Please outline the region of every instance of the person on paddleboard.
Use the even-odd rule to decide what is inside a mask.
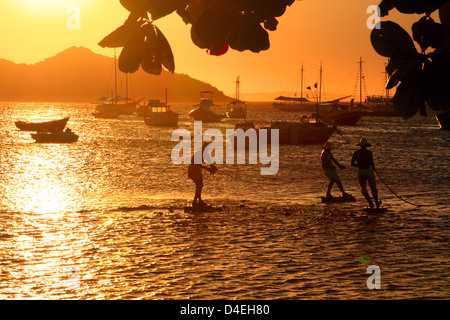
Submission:
[[[203,187],[203,177],[202,168],[210,172],[210,175],[214,175],[217,171],[217,167],[214,165],[209,157],[206,160],[204,156],[204,151],[206,147],[211,142],[206,142],[202,144],[202,149],[196,152],[191,159],[191,163],[188,167],[188,178],[192,179],[195,184],[196,189],[195,190],[195,196],[192,205],[193,207],[206,206],[208,205],[202,200],[201,195]],[[202,161],[201,163],[195,163],[195,159],[198,152],[200,152]],[[209,163],[209,166],[203,164],[203,162]]]
[[[335,163],[340,169],[345,169],[345,166],[339,164],[337,160],[334,157],[331,151],[332,147],[331,143],[326,142],[324,145],[323,150],[321,154],[321,161],[322,167],[326,176],[330,181],[328,185],[326,197],[329,198],[332,198],[331,191],[332,188],[335,182],[342,193],[343,197],[347,197],[352,195],[345,192],[339,176],[333,163]]]
[[[374,176],[375,169],[372,152],[366,149],[372,145],[367,142],[366,138],[361,138],[361,139],[357,146],[360,146],[360,149],[354,152],[352,157],[351,164],[354,167],[358,167],[358,179],[361,187],[361,191],[364,196],[369,204],[370,208],[374,208],[374,205],[367,189],[367,181],[370,187],[375,204],[377,209],[379,208],[381,203],[378,199],[378,191],[376,185],[375,174]]]

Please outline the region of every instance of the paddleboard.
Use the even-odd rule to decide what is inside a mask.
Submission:
[[[356,200],[356,198],[350,195],[348,196],[342,197],[321,197],[322,202],[325,203],[331,203],[348,202],[355,202]]]
[[[363,211],[366,212],[375,213],[379,213],[388,211],[388,209],[386,208],[381,207],[379,208],[374,208],[367,207],[363,208]]]

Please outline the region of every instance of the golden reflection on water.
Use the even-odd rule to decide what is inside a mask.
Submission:
[[[76,187],[78,182],[78,177],[73,165],[74,159],[58,145],[47,145],[43,146],[37,145],[31,148],[23,149],[21,153],[14,153],[11,162],[13,163],[7,175],[7,180],[5,183],[7,186],[6,206],[17,212],[30,212],[38,214],[51,213],[63,213],[72,210],[77,199]]]
[[[91,118],[88,108],[73,108],[70,126],[82,138],[73,145],[44,145],[34,143],[29,134],[15,130],[13,120],[39,121],[31,117],[24,117],[26,110],[17,107],[11,117],[3,121],[0,149],[0,202],[0,299],[65,299],[70,298],[195,299],[340,298],[386,298],[448,297],[448,293],[436,288],[445,288],[445,279],[439,274],[445,264],[447,216],[437,210],[402,211],[401,204],[395,203],[395,209],[380,217],[363,217],[354,204],[339,206],[339,211],[316,203],[323,186],[323,181],[297,180],[295,189],[291,183],[297,171],[309,172],[317,168],[317,155],[309,147],[285,148],[284,159],[288,164],[281,168],[280,175],[289,184],[278,189],[262,184],[257,188],[234,181],[226,174],[205,179],[207,200],[224,206],[223,212],[194,215],[184,213],[182,206],[193,196],[192,183],[186,179],[185,167],[171,167],[167,165],[168,156],[160,150],[170,150],[170,145],[165,142],[167,132],[147,128],[141,120],[101,122]],[[367,263],[379,265],[383,268],[383,282],[402,289],[368,293],[365,287]],[[411,188],[410,180],[396,180],[396,187],[404,192],[435,191],[435,195],[442,195],[442,177],[432,177],[426,188],[416,184]],[[387,153],[386,160],[398,155],[403,135],[382,144],[383,136],[378,139],[379,154]],[[440,160],[446,146],[440,143],[430,148],[442,168],[447,168],[447,162]],[[250,179],[262,180],[251,168],[245,171],[234,171]],[[80,288],[73,290],[70,273],[78,270]],[[364,129],[354,128],[353,139],[359,138]],[[405,175],[391,169],[392,179],[398,179]],[[408,157],[403,163],[421,174],[430,173],[411,167]],[[319,190],[309,196],[300,194],[305,190]],[[410,271],[414,268],[418,270],[412,284]],[[343,153],[352,150],[353,146],[342,145]],[[387,164],[380,163],[380,167],[387,171]],[[304,204],[310,198],[312,205]],[[376,131],[377,121],[371,128]],[[432,137],[442,134],[431,132]],[[400,124],[391,125],[396,130]],[[60,118],[55,114],[48,118]],[[294,212],[288,217],[286,211]]]

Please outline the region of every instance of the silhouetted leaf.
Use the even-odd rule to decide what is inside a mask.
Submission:
[[[205,13],[206,10],[210,10],[213,7],[210,0],[195,0],[190,2],[186,10],[190,17],[191,21],[190,23],[192,24]]]
[[[450,94],[449,96],[450,88],[450,52],[445,54],[439,54],[433,55],[433,61],[425,64],[423,72],[424,74],[424,93],[427,104],[434,110],[446,110],[450,109]]]
[[[134,33],[132,37],[128,40],[123,49],[119,57],[119,69],[123,72],[128,73],[132,73],[138,70],[145,52],[146,47],[145,42],[145,36],[143,32],[139,31],[139,32]]]
[[[201,48],[213,50],[219,50],[223,48],[223,44],[226,43],[226,37],[229,32],[230,24],[235,21],[237,14],[226,8],[214,7],[204,11],[202,15],[194,21],[191,30],[191,37],[194,44]]]
[[[394,111],[405,119],[407,119],[413,116],[420,110],[425,110],[425,104],[419,80],[415,79],[414,81],[405,82],[400,84],[397,88],[396,93],[393,99]]]
[[[192,17],[188,11],[184,9],[182,10],[178,9],[176,12],[182,19],[183,20],[185,24],[192,24],[193,22],[193,21]]]
[[[380,4],[379,5],[381,16],[382,17],[383,17],[389,14],[389,11],[393,9],[394,7],[395,0],[382,0]]]
[[[419,77],[422,69],[422,64],[423,56],[419,55],[412,57],[404,58],[400,56],[395,56],[390,59],[386,69],[389,75],[388,81],[386,85],[386,89],[390,90],[396,86],[399,82],[406,81],[410,78],[415,78]]]
[[[107,47],[112,48],[123,47],[127,42],[138,30],[138,24],[129,23],[121,26],[112,32],[99,42],[99,45],[104,48]]]
[[[145,51],[141,61],[141,66],[144,71],[150,74],[159,75],[162,71],[162,59],[158,49],[158,37],[155,28],[152,24],[146,24],[142,29],[146,37],[145,44]]]
[[[290,6],[294,1],[295,0],[268,0],[266,5],[265,6],[265,10],[275,17],[278,17],[284,14],[286,9],[286,6]]]
[[[262,50],[267,50],[270,46],[268,34],[266,30],[260,25],[255,17],[251,15],[241,15],[239,19],[240,20],[236,20],[230,31],[230,32],[227,36],[227,42],[230,46],[232,48],[239,51],[249,50],[253,52],[259,52]]]
[[[442,6],[446,0],[395,0],[395,8],[399,11],[403,13],[411,14],[415,13],[417,14],[421,14],[425,13],[430,14]]]
[[[160,75],[162,71],[162,63],[161,58],[157,51],[147,51],[144,55],[141,64],[142,69],[149,74]]]
[[[275,31],[277,27],[278,23],[277,19],[273,18],[275,17],[271,17],[264,20],[264,28],[271,31]]]
[[[401,27],[397,24],[393,22],[389,21],[384,21],[386,22],[381,22],[380,29],[373,29],[370,37],[372,45],[376,52],[381,55],[387,57],[391,57],[395,55],[404,55],[409,56],[417,54],[417,51],[411,38],[407,32]]]
[[[395,0],[395,8],[400,12],[409,14],[416,13],[420,14],[425,12],[426,4],[426,2],[422,0]]]
[[[147,10],[146,6],[147,4],[147,0],[119,0],[123,7],[124,7],[129,11],[133,13],[135,13],[141,16],[145,16]]]
[[[448,26],[446,27],[450,27],[450,1],[447,1],[439,10],[439,17],[442,24]]]
[[[434,22],[432,18],[428,17],[422,17],[419,21],[414,23],[412,27],[413,35],[414,40],[418,42],[422,50],[425,51],[428,47],[437,48],[443,45],[447,38],[447,27],[443,25]]]
[[[184,10],[188,4],[187,0],[147,0],[147,9],[150,13],[153,20],[159,19],[179,9]]]
[[[161,31],[156,27],[155,27],[158,43],[158,50],[160,54],[161,58],[162,64],[166,69],[173,73],[174,73],[175,68],[174,57],[169,43]]]

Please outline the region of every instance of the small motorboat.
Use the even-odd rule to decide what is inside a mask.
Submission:
[[[145,123],[149,126],[157,126],[176,127],[178,123],[178,119],[179,115],[171,110],[169,106],[163,103],[158,106],[153,106],[149,107],[149,112],[148,116],[144,118]]]
[[[223,120],[226,116],[217,112],[213,111],[210,109],[214,104],[212,98],[212,92],[208,91],[201,92],[201,97],[199,105],[196,105],[197,108],[194,109],[189,112],[189,117],[195,121],[210,122],[219,122]]]
[[[119,118],[121,114],[119,110],[116,106],[117,105],[109,104],[101,104],[97,106],[95,110],[92,114],[95,118],[108,119],[117,119]]]
[[[356,125],[361,117],[361,113],[353,104],[353,98],[350,105],[339,103],[334,103],[330,105],[324,110],[319,114],[319,118],[323,121],[327,123],[333,123],[337,125],[341,125],[352,126]]]
[[[32,133],[31,136],[37,143],[70,143],[74,142],[78,140],[79,136],[72,132],[71,129],[68,128],[63,131],[43,131],[35,133]]]
[[[19,121],[15,122],[16,127],[22,131],[37,131],[35,132],[44,131],[63,131],[69,119],[69,117],[67,117],[62,119],[50,121],[42,122],[29,122]]]

